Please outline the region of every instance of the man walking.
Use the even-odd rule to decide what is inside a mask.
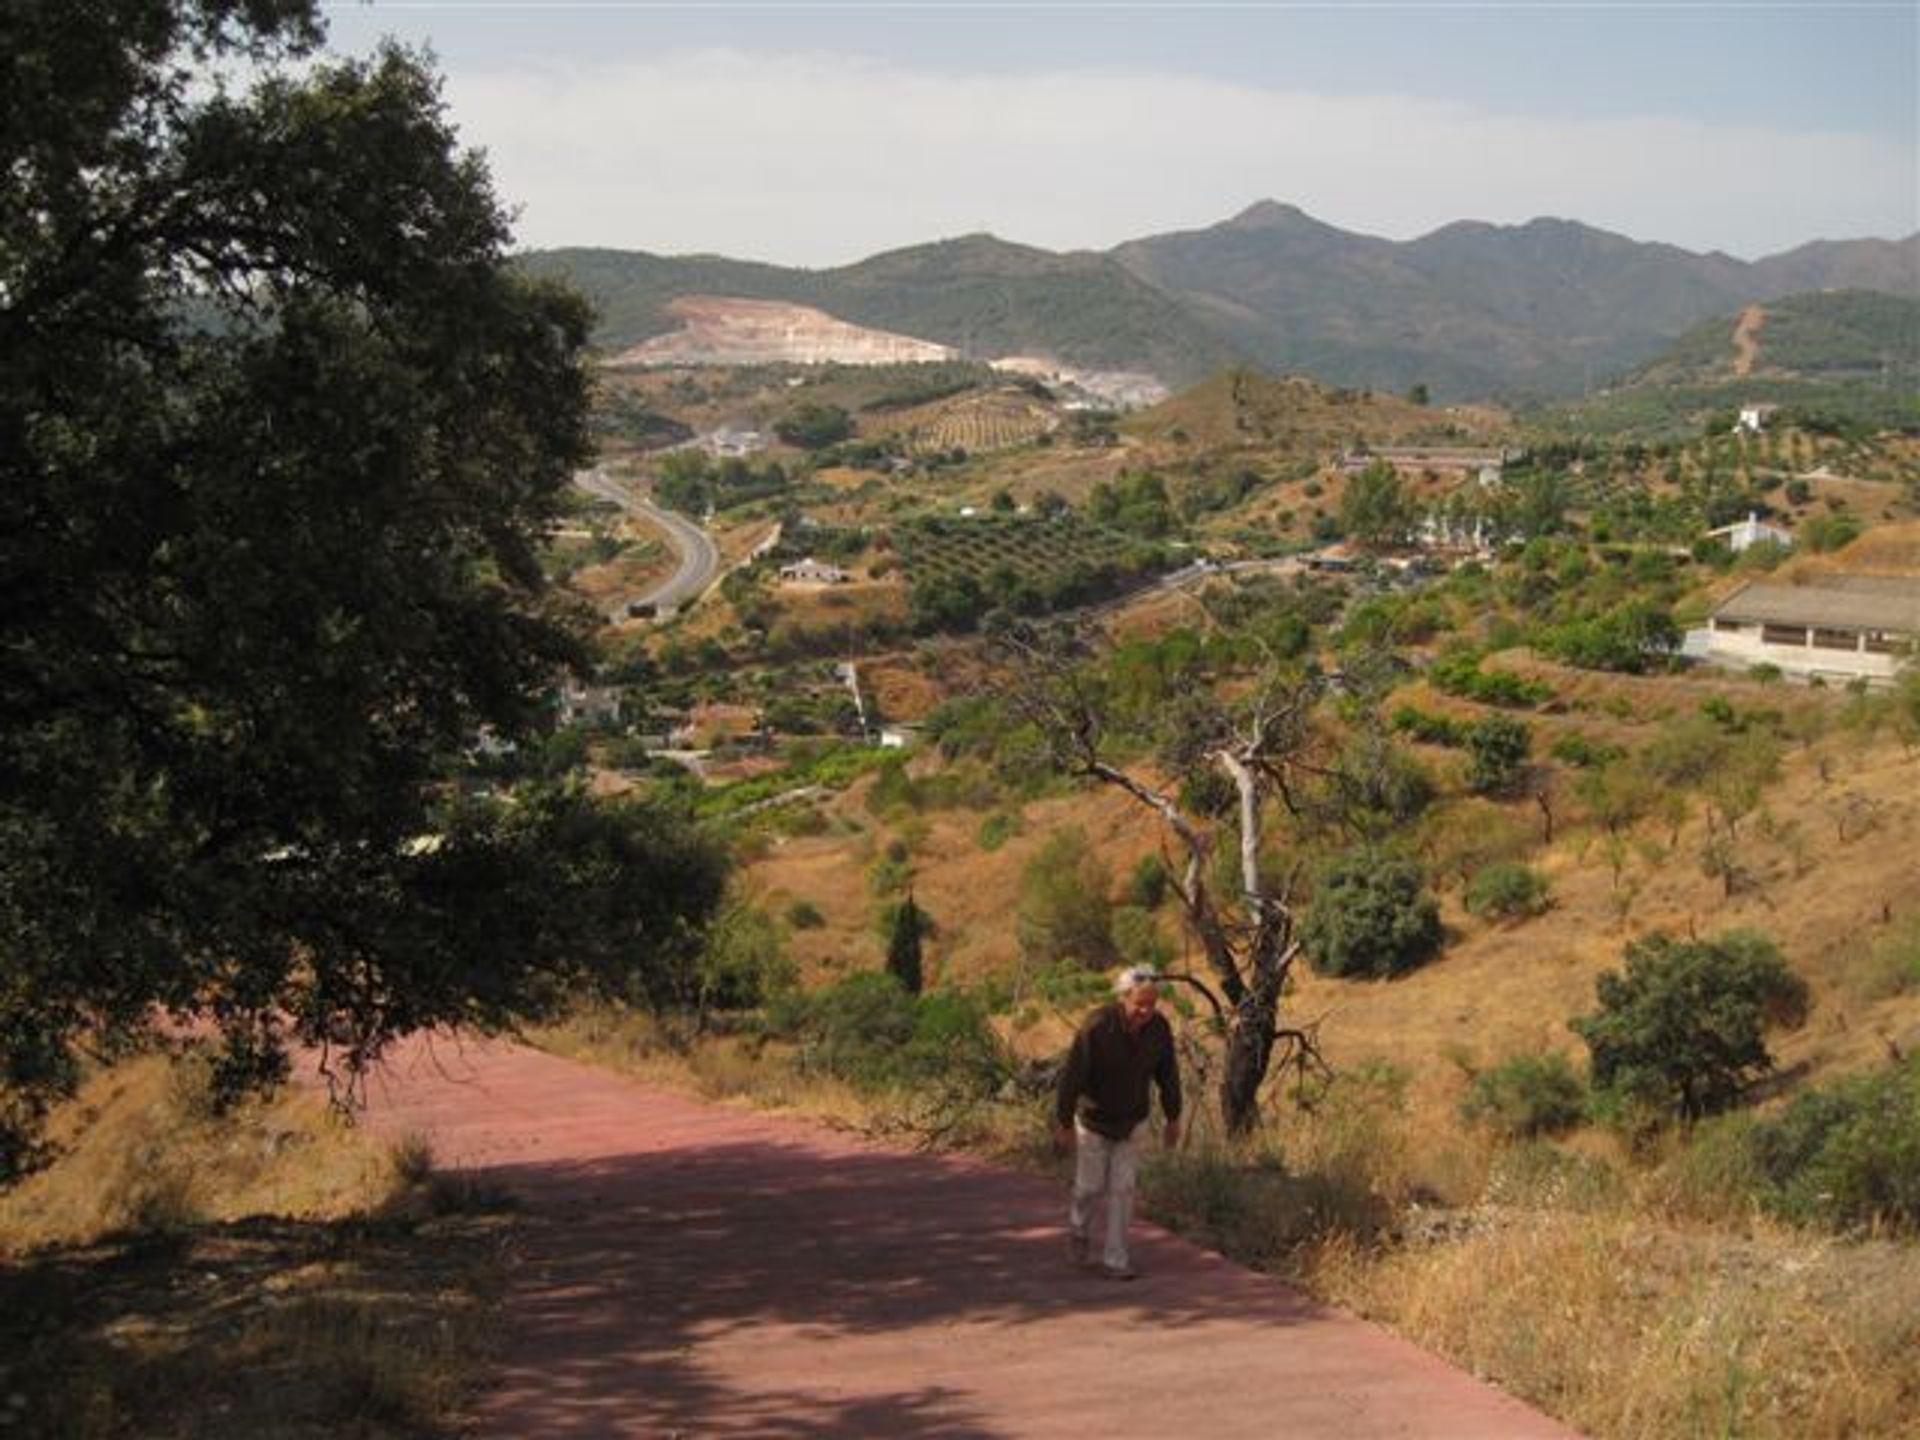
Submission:
[[[1055,1141],[1057,1150],[1077,1149],[1070,1213],[1070,1250],[1077,1263],[1088,1264],[1091,1256],[1090,1228],[1102,1197],[1105,1201],[1105,1231],[1100,1270],[1107,1277],[1125,1281],[1138,1277],[1129,1260],[1127,1237],[1139,1165],[1139,1136],[1150,1112],[1149,1081],[1157,1085],[1166,1121],[1163,1140],[1170,1148],[1178,1139],[1182,1102],[1172,1031],[1165,1018],[1157,1014],[1157,977],[1149,967],[1133,967],[1121,972],[1115,982],[1116,1000],[1091,1014],[1077,1033],[1060,1078],[1055,1111]]]

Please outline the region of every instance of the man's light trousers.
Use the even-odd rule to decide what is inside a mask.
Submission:
[[[1092,1221],[1104,1196],[1107,1223],[1101,1262],[1109,1268],[1124,1269],[1129,1265],[1127,1234],[1134,1202],[1141,1149],[1139,1137],[1146,1123],[1136,1127],[1126,1140],[1116,1141],[1092,1131],[1076,1119],[1076,1162],[1069,1221],[1074,1235],[1090,1237]]]

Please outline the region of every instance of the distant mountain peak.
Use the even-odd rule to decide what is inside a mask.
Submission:
[[[1294,205],[1267,198],[1255,202],[1215,228],[1241,230],[1294,228],[1304,226],[1316,228],[1330,228]]]

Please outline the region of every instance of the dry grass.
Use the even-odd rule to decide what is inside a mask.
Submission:
[[[55,1118],[50,1137],[63,1153],[58,1163],[0,1195],[0,1258],[50,1244],[89,1242],[117,1230],[150,1230],[162,1218],[177,1226],[263,1214],[324,1220],[374,1208],[387,1200],[393,1178],[387,1156],[307,1091],[288,1088],[269,1101],[247,1103],[226,1117],[213,1115],[200,1063],[150,1055],[98,1072]]]
[[[1313,1287],[1606,1440],[1660,1440],[1676,1436],[1749,1437],[1753,1440],[1913,1436],[1920,1411],[1920,1250],[1886,1243],[1843,1243],[1767,1227],[1741,1235],[1671,1226],[1629,1208],[1592,1213],[1542,1203],[1538,1208],[1474,1213],[1464,1236],[1380,1251],[1343,1236],[1330,1239],[1305,1264]]]
[[[453,1434],[482,1369],[509,1221],[493,1196],[433,1169],[431,1153],[420,1142],[383,1150],[333,1116],[314,1093],[296,1090],[223,1116],[212,1113],[200,1064],[145,1056],[97,1075],[55,1122],[64,1157],[0,1200],[0,1421],[15,1434],[95,1440],[126,1436],[256,1440]]]

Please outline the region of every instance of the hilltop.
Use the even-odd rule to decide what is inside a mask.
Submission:
[[[1719,253],[1700,255],[1673,246],[1639,241],[1569,220],[1541,218],[1513,227],[1462,220],[1405,243],[1348,232],[1268,200],[1212,227],[1129,242],[1112,253],[1138,275],[1186,301],[1249,357],[1272,369],[1303,371],[1332,382],[1398,390],[1422,381],[1446,397],[1564,393],[1650,356],[1705,316],[1794,290],[1841,283],[1870,284],[1906,295],[1920,294],[1920,236],[1900,242],[1826,242],[1750,264]]]
[[[1269,199],[1211,227],[1136,238],[1105,252],[1058,253],[978,234],[897,249],[833,269],[804,270],[710,256],[673,257],[610,250],[564,249],[530,253],[521,262],[534,273],[562,275],[588,295],[600,314],[599,345],[618,351],[675,328],[670,302],[690,296],[780,301],[822,310],[838,321],[950,347],[975,360],[1030,355],[1082,369],[1144,371],[1175,387],[1237,360],[1345,386],[1401,391],[1422,383],[1439,399],[1546,399],[1571,395],[1648,362],[1703,320],[1797,292],[1843,288],[1920,297],[1920,238],[1814,242],[1755,262],[1641,241],[1566,219],[1538,218],[1516,226],[1464,220],[1404,242],[1348,231]]]

